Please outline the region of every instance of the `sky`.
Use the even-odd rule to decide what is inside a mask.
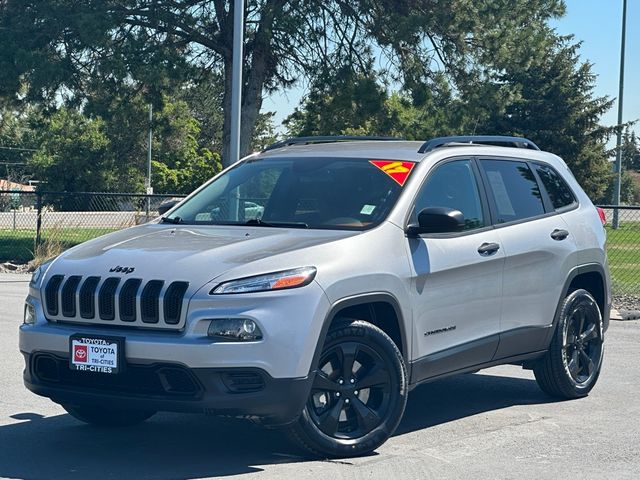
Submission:
[[[595,96],[606,96],[616,100],[610,111],[603,116],[601,121],[603,125],[613,125],[617,123],[618,94],[620,61],[620,52],[623,0],[566,0],[567,14],[562,18],[551,23],[561,35],[573,34],[576,40],[583,42],[580,52],[582,59],[593,64],[592,70],[597,76],[594,92]],[[640,0],[628,0],[627,15],[625,82],[625,88],[623,100],[623,122],[640,119]],[[263,101],[263,111],[271,111],[276,113],[274,119],[278,132],[283,132],[281,123],[295,108],[304,94],[304,85],[299,85],[284,92],[277,92]],[[633,127],[636,132],[640,132],[640,122]]]

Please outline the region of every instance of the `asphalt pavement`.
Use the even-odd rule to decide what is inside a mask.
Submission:
[[[587,399],[560,402],[552,400],[539,390],[531,373],[514,366],[495,367],[478,373],[453,377],[421,386],[412,391],[404,418],[396,434],[374,454],[360,458],[331,461],[312,460],[277,431],[263,429],[248,422],[193,415],[159,414],[140,426],[122,429],[100,429],[79,423],[50,401],[33,395],[22,386],[23,363],[16,341],[29,277],[22,275],[0,274],[0,459],[0,478],[105,480],[110,479],[187,479],[235,476],[260,479],[322,479],[327,478],[436,479],[640,479],[640,321],[612,322],[606,338],[605,362],[599,382]]]

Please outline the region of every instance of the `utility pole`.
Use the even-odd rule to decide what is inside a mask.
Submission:
[[[243,81],[242,77],[243,57],[244,27],[244,0],[234,0],[233,53],[232,82],[231,117],[230,154],[229,164],[231,164],[239,160],[240,154],[240,135],[241,113],[242,87]]]
[[[232,83],[231,118],[230,146],[229,150],[230,154],[229,163],[232,164],[238,161],[240,157],[241,103],[242,105],[242,89],[243,81],[242,77],[243,61],[244,21],[244,0],[234,0],[233,54]],[[239,188],[235,188],[229,199],[229,218],[239,220],[240,218],[240,193]]]
[[[619,80],[618,113],[618,123],[619,129],[617,134],[615,172],[616,172],[614,191],[614,205],[620,205],[621,184],[622,166],[622,152],[621,148],[622,142],[622,131],[621,126],[623,119],[623,105],[624,83],[625,56],[626,28],[627,0],[623,0],[622,30],[621,43],[620,75]],[[613,215],[613,228],[618,230],[619,224],[619,209],[614,208]]]
[[[153,194],[153,189],[151,185],[151,170],[152,150],[153,128],[152,121],[153,123],[153,107],[151,103],[149,105],[148,132],[148,143],[147,166],[146,189],[147,198],[146,203],[146,217],[147,221],[149,220],[150,210],[150,199],[149,195]]]

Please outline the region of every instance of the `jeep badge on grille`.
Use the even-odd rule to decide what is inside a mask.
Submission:
[[[135,271],[135,267],[127,267],[117,266],[110,269],[109,272],[129,274]]]

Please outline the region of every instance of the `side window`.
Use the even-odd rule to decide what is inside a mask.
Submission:
[[[471,164],[470,160],[455,160],[437,167],[430,175],[418,194],[411,219],[412,223],[416,223],[418,214],[421,210],[427,207],[444,207],[458,210],[465,216],[465,230],[475,229],[485,225],[477,182]]]
[[[490,194],[494,202],[497,214],[496,223],[504,223],[528,218],[544,214],[545,212],[539,186],[532,171],[525,162],[498,160],[481,160],[480,162],[488,180]]]
[[[558,172],[549,166],[536,164],[534,167],[544,186],[551,200],[553,207],[557,210],[575,203],[575,198],[570,188]]]

